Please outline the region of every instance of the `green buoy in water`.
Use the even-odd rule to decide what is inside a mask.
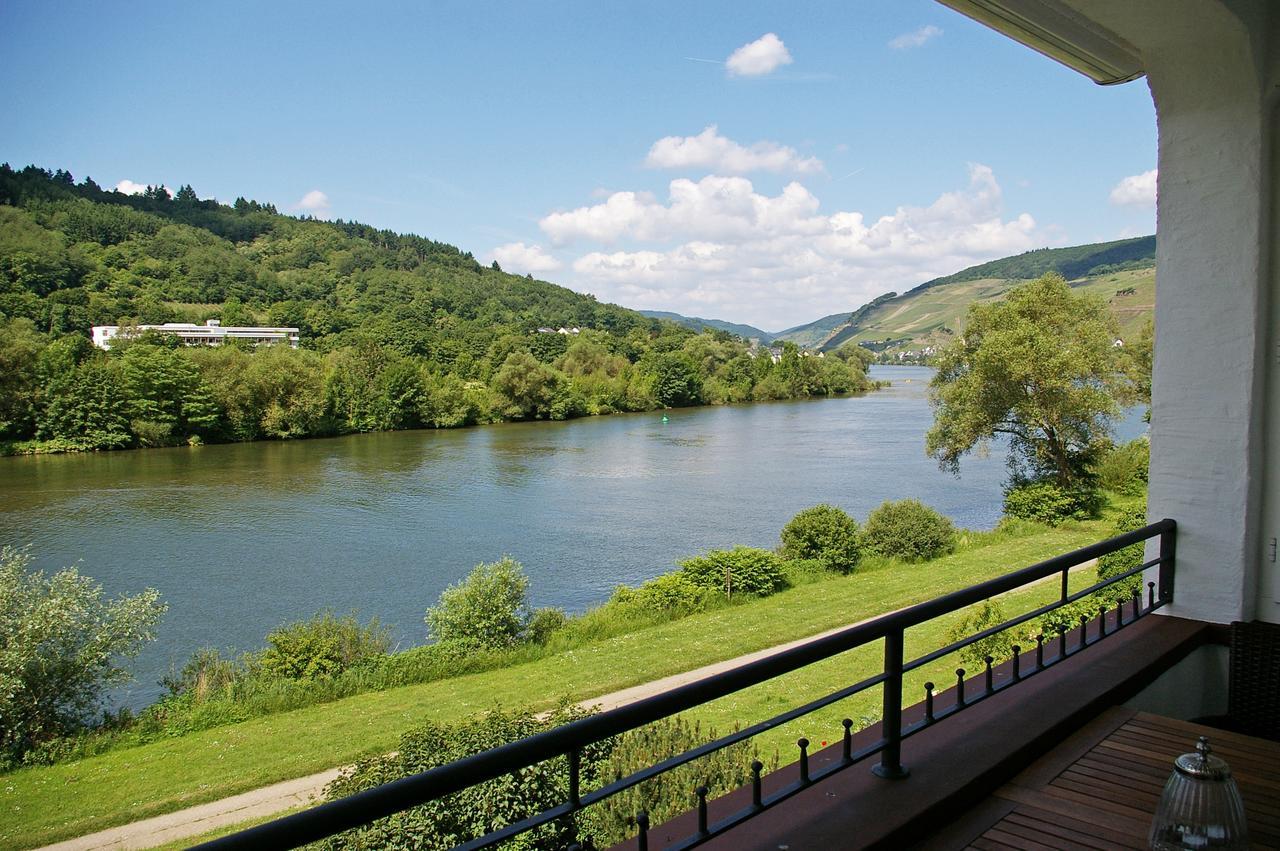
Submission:
[[[662,417],[662,423],[665,423],[664,424],[669,422],[669,420],[668,416],[664,414]]]

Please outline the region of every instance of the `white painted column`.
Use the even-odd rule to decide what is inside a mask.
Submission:
[[[1158,272],[1149,513],[1152,518],[1171,517],[1179,522],[1175,599],[1170,614],[1222,622],[1272,614],[1258,605],[1259,562],[1263,549],[1263,502],[1268,425],[1265,420],[1271,235],[1269,225],[1272,191],[1266,51],[1266,9],[1258,3],[1176,0],[1142,37],[1141,48],[1157,110],[1159,131]]]

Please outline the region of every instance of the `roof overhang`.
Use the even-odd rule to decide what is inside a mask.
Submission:
[[[1112,85],[1132,81],[1145,74],[1140,54],[1133,45],[1057,0],[937,0],[943,4],[1087,76],[1100,85]]]

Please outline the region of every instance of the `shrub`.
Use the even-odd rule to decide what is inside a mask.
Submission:
[[[1104,454],[1097,466],[1096,473],[1099,485],[1104,488],[1117,493],[1135,496],[1145,494],[1147,489],[1150,446],[1147,437],[1141,437],[1120,446],[1112,448]]]
[[[1099,580],[1112,578],[1143,563],[1144,559],[1144,543],[1138,542],[1113,553],[1102,556],[1098,559],[1097,573]],[[1142,587],[1142,575],[1137,574],[1096,593],[1108,606],[1114,606],[1118,603],[1131,600],[1135,591],[1140,591]],[[1145,506],[1124,513],[1116,520],[1111,531],[1112,536],[1141,528],[1147,524]]]
[[[151,588],[135,596],[105,601],[101,585],[69,568],[47,577],[43,572],[28,570],[30,558],[26,551],[0,547],[0,767],[16,763],[31,748],[85,727],[97,713],[104,687],[129,680],[128,672],[118,664],[122,658],[133,658],[155,635],[156,627],[167,607]]]
[[[354,615],[337,616],[331,611],[322,611],[306,621],[295,622],[275,629],[266,636],[268,646],[253,659],[254,672],[283,679],[311,679],[334,676],[351,667],[386,655],[390,647],[390,632],[375,618],[363,627]]]
[[[541,645],[546,644],[552,634],[566,625],[568,618],[564,610],[556,607],[544,607],[534,611],[530,617],[524,632],[524,639],[531,643]]]
[[[817,559],[822,561],[828,569],[843,573],[853,572],[862,556],[857,522],[845,512],[837,507],[825,504],[821,504],[799,512],[781,531],[781,554],[788,559]]]
[[[1088,485],[1081,485],[1073,489],[1068,489],[1048,481],[1035,481],[1011,486],[1005,493],[1004,514],[1009,517],[1036,521],[1054,526],[1071,519],[1081,520],[1096,517],[1101,508],[1102,498],[1098,490]]]
[[[701,611],[707,607],[713,591],[694,582],[682,571],[661,575],[633,589],[625,586],[617,587],[611,599],[611,604],[624,606],[647,615],[663,617],[677,617]]]
[[[885,502],[868,516],[862,535],[864,545],[880,555],[899,558],[909,562],[926,561],[951,552],[955,545],[956,533],[951,520],[916,499],[907,499],[897,502]]]
[[[161,683],[173,695],[191,695],[194,700],[203,701],[228,691],[243,675],[243,667],[235,660],[224,657],[219,650],[212,648],[201,648],[195,652],[181,670],[164,678]]]
[[[428,609],[425,618],[431,635],[439,642],[455,642],[481,649],[498,649],[512,646],[520,641],[528,621],[528,580],[520,563],[505,555],[499,562],[478,564],[466,578],[443,591],[436,605]]]
[[[968,645],[958,651],[961,660],[975,669],[985,668],[985,658],[990,655],[996,664],[1012,657],[1015,636],[1007,629]],[[1000,604],[992,600],[985,600],[982,606],[955,623],[948,632],[948,643],[952,643],[969,637],[981,631],[1002,623],[1008,619]]]
[[[767,596],[787,586],[782,567],[782,561],[776,554],[766,550],[739,546],[731,550],[715,550],[680,562],[681,572],[689,582],[702,588],[722,591],[729,600],[735,593]]]
[[[568,769],[566,757],[557,757],[510,775],[506,775],[328,839],[323,848],[432,849],[452,848],[473,838],[564,802],[568,795]],[[332,800],[524,738],[584,715],[581,710],[563,707],[547,718],[496,710],[453,726],[429,722],[402,735],[395,755],[365,758],[326,787],[326,795]],[[524,834],[513,848],[563,848],[578,840],[575,820],[563,818]],[[599,745],[583,749],[581,778],[583,789],[590,789],[608,746]]]
[[[651,825],[658,825],[690,809],[694,804],[692,790],[702,784],[708,787],[710,800],[751,782],[750,763],[760,756],[754,743],[739,742],[632,787],[585,810],[580,817],[580,833],[598,848],[608,848],[636,836],[635,815],[641,811],[647,812]],[[719,738],[716,728],[702,729],[697,721],[692,724],[676,715],[616,737],[598,773],[602,783],[612,782],[656,763]],[[766,774],[776,770],[779,760],[776,749],[769,759],[763,760]]]
[[[1080,600],[1052,610],[1036,619],[1037,632],[1044,635],[1046,639],[1056,637],[1073,629],[1078,629],[1083,615],[1092,618],[1097,615],[1097,604],[1091,605],[1088,600]]]

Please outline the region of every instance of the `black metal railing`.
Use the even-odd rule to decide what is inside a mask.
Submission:
[[[1048,668],[1172,601],[1176,523],[1166,519],[965,589],[884,616],[690,684],[338,800],[201,845],[205,849],[294,848],[559,757],[567,757],[569,795],[564,803],[460,845],[464,849],[486,848],[540,826],[574,815],[580,810],[680,766],[879,685],[883,686],[882,737],[865,747],[853,749],[853,721],[844,718],[842,758],[814,771],[809,766],[808,740],[800,739],[797,779],[764,795],[759,761],[752,763],[752,804],[714,823],[708,823],[707,787],[697,787],[698,829],[670,848],[688,849],[741,823],[828,776],[879,753],[881,759],[872,771],[889,779],[908,774],[900,759],[902,741]],[[583,748],[828,658],[883,639],[884,664],[881,672],[827,695],[643,769],[590,792],[582,793],[579,775]],[[903,675],[973,644],[1075,602],[1153,568],[1158,568],[1156,580],[1148,582],[1145,602],[1139,590],[1115,605],[1110,634],[1107,627],[1108,611],[1081,617],[1078,639],[1073,641],[1074,628],[1062,630],[1055,648],[1046,648],[1043,634],[1039,636],[1028,668],[1023,671],[1022,648],[1015,645],[1009,678],[996,683],[989,655],[977,690],[964,669],[957,669],[953,703],[941,709],[935,706],[935,684],[926,682],[921,719],[903,727]],[[909,661],[904,660],[905,630],[996,596],[1057,575],[1062,575],[1059,599]],[[1070,594],[1069,571],[1091,560],[1158,537],[1158,557]],[[646,813],[637,815],[639,847],[647,850],[649,821]],[[1089,626],[1098,624],[1091,640]]]

